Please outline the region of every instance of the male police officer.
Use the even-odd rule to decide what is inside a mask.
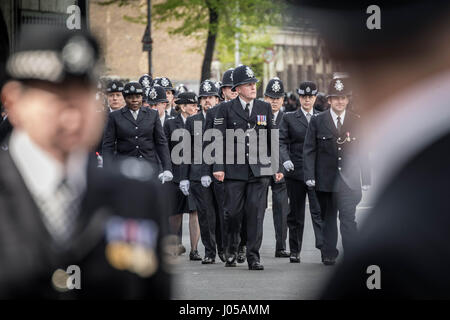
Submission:
[[[167,105],[168,102],[165,90],[161,87],[157,86],[153,87],[151,87],[148,94],[148,101],[150,108],[157,111],[159,116],[160,121],[163,128],[164,128],[164,125],[165,121],[173,117],[167,116],[166,117],[165,109]]]
[[[304,141],[309,123],[314,114],[313,107],[318,89],[315,83],[307,81],[301,83],[298,90],[301,106],[297,111],[285,114],[280,126],[280,153],[283,165],[286,171],[286,181],[289,198],[290,209],[287,222],[289,228],[290,262],[295,263],[299,263],[303,236],[306,199],[306,195],[308,195],[309,205],[315,237],[315,242],[316,248],[320,249],[323,243],[322,228],[322,220],[320,214],[320,209],[314,189],[306,185],[304,181],[303,160],[303,149]]]
[[[224,141],[224,159],[231,158],[224,164],[217,162],[214,166],[214,176],[220,181],[224,181],[225,194],[224,201],[224,231],[226,235],[226,253],[227,257],[226,266],[235,266],[239,241],[239,236],[244,208],[247,219],[247,261],[250,270],[261,270],[265,269],[260,263],[259,249],[262,241],[262,231],[264,214],[267,200],[260,196],[266,194],[270,178],[273,172],[271,168],[264,168],[260,155],[265,153],[261,149],[259,158],[254,151],[255,144],[250,150],[250,139],[256,138],[261,146],[269,148],[273,125],[271,108],[269,104],[256,99],[256,79],[250,67],[243,65],[236,68],[233,72],[233,85],[232,90],[238,91],[238,98],[225,103],[220,108],[214,120],[214,127],[221,131]],[[232,129],[234,133],[229,138],[225,130]],[[276,181],[282,179],[282,174],[277,174]],[[266,135],[260,133],[264,128]],[[237,135],[244,135],[245,131],[245,137],[237,137]]]
[[[143,90],[143,106],[146,107],[150,107],[150,105],[148,101],[149,99],[149,93],[151,89],[152,79],[148,74],[145,74],[141,76],[138,81],[141,85]]]
[[[370,171],[368,167],[368,158],[366,154],[360,154],[358,147],[360,138],[353,130],[360,120],[358,115],[346,110],[351,92],[346,79],[335,79],[330,82],[328,101],[331,106],[330,110],[318,114],[312,117],[307,132],[304,144],[304,172],[306,184],[310,187],[315,187],[324,223],[323,233],[324,237],[324,243],[322,249],[322,260],[325,265],[333,265],[338,254],[336,246],[338,234],[337,225],[337,212],[339,211],[340,228],[344,250],[351,251],[354,245],[353,241],[357,232],[355,217],[356,206],[362,198],[361,185],[362,181],[363,189],[367,189],[370,184]]]
[[[94,39],[78,31],[69,31],[53,26],[49,28],[35,26],[31,28],[23,27],[17,50],[8,60],[8,70],[11,81],[7,82],[2,90],[14,128],[10,141],[10,152],[0,153],[1,219],[0,230],[0,298],[80,299],[85,298],[169,298],[170,288],[169,278],[161,258],[162,240],[167,230],[158,188],[151,181],[141,182],[130,178],[135,167],[141,173],[145,168],[129,160],[115,173],[97,169],[88,162],[88,150],[94,148],[102,132],[102,113],[96,112],[95,83],[92,72],[95,68],[99,53]]]
[[[166,91],[166,95],[168,100],[168,103],[166,107],[166,113],[168,116],[175,117],[179,114],[178,113],[175,109],[175,96],[176,90],[173,88],[172,83],[169,78],[163,77],[157,77],[159,78],[155,78],[153,82],[153,86],[159,86],[163,87]]]
[[[182,177],[183,181],[189,181],[190,185],[190,190],[195,202],[198,213],[198,216],[202,241],[205,247],[205,256],[202,263],[207,264],[215,263],[216,249],[216,239],[219,239],[218,245],[219,256],[222,255],[221,237],[221,233],[216,235],[216,219],[219,219],[216,213],[218,208],[215,204],[215,200],[213,187],[210,187],[212,181],[210,176],[202,176],[203,166],[203,143],[202,139],[205,129],[205,116],[207,111],[218,103],[218,90],[212,80],[206,80],[201,83],[199,91],[200,103],[202,110],[198,113],[189,117],[186,121],[186,130],[189,132],[191,141],[191,155],[190,164],[182,164]],[[179,95],[180,104],[182,99],[190,96],[195,97],[194,93],[183,93]]]
[[[224,191],[223,182],[219,181],[214,177],[213,179],[215,196],[218,207],[218,212],[219,219],[216,220],[217,224],[216,233],[218,248],[223,247],[225,242],[224,237],[224,220],[223,203]],[[232,74],[235,69],[232,68],[224,72],[222,79],[222,83],[219,90],[219,95],[222,95],[225,102],[235,99],[238,95],[236,91],[232,91],[233,83],[233,79]],[[245,214],[242,214],[243,221],[242,222],[241,233],[240,235],[241,239],[238,250],[238,255],[236,261],[239,263],[244,263],[246,258],[246,244],[247,240],[246,225],[246,219]],[[214,119],[218,111],[224,104],[222,101],[221,103],[208,110],[206,116],[206,130],[214,128]],[[206,176],[212,176],[212,166],[204,165],[205,170],[204,175]],[[221,242],[219,242],[218,234],[222,234]],[[225,256],[219,253],[219,256],[224,263],[225,261],[221,258]]]
[[[289,252],[286,251],[287,225],[287,217],[289,210],[287,189],[285,180],[283,179],[278,182],[271,176],[270,184],[272,191],[272,197],[273,219],[275,231],[276,243],[275,257],[289,257]],[[284,87],[282,81],[278,78],[274,78],[269,80],[264,93],[264,101],[270,104],[272,108],[274,128],[278,129],[283,118],[284,114],[280,109],[284,100]]]
[[[148,108],[142,107],[142,97],[143,91],[141,85],[137,82],[128,82],[124,88],[123,93],[127,106],[110,114],[103,138],[103,157],[105,166],[111,165],[116,158],[131,157],[148,161],[152,165],[155,175],[158,171],[160,161],[163,168],[163,180],[170,181],[173,177],[171,171],[172,169],[167,141],[159,120],[159,116],[157,112]],[[117,152],[115,156],[114,153],[115,148]]]

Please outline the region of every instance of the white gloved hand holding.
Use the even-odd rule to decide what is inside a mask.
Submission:
[[[370,185],[363,185],[362,188],[363,191],[368,191],[370,189]]]
[[[164,185],[164,182],[167,182],[172,181],[173,177],[172,173],[169,171],[167,170],[162,173],[162,176],[161,181]]]
[[[310,187],[315,187],[315,180],[307,180],[306,183],[307,186]]]
[[[288,171],[293,171],[294,169],[294,165],[291,160],[287,160],[289,161],[285,161],[283,164],[283,165],[286,170],[286,171],[290,172]]]
[[[188,196],[189,194],[189,188],[190,184],[189,180],[184,180],[180,181],[179,187],[182,192],[185,196]]]
[[[208,188],[210,185],[212,181],[211,177],[209,176],[202,176],[201,179],[201,183],[203,187]]]

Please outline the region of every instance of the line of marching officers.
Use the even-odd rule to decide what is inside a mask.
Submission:
[[[354,130],[360,120],[358,116],[347,109],[351,92],[346,79],[332,79],[327,98],[331,108],[320,113],[314,109],[318,88],[314,82],[302,82],[298,89],[301,106],[296,111],[283,114],[281,110],[285,93],[282,81],[276,78],[270,80],[264,94],[264,101],[256,99],[256,79],[250,67],[242,65],[224,73],[221,85],[208,79],[201,83],[198,96],[191,92],[180,92],[175,100],[175,91],[169,79],[163,77],[152,80],[146,74],[137,82],[129,82],[125,86],[116,80],[109,83],[106,93],[121,92],[126,106],[109,114],[101,149],[104,166],[113,166],[116,160],[125,157],[134,157],[151,162],[155,174],[166,187],[168,199],[173,204],[169,219],[173,233],[180,234],[183,213],[190,213],[191,260],[202,260],[203,265],[215,263],[216,254],[228,268],[247,261],[250,270],[263,270],[259,252],[262,243],[264,214],[267,207],[268,187],[272,188],[272,201],[276,243],[275,257],[289,257],[291,263],[299,263],[304,227],[306,199],[308,195],[316,248],[320,250],[324,265],[333,265],[337,256],[337,213],[339,213],[344,250],[351,252],[353,239],[357,231],[355,217],[356,205],[361,201],[361,184],[365,190],[370,184],[370,173],[367,156],[359,152],[359,135]],[[260,153],[252,159],[250,133],[255,135],[259,146],[266,144],[269,158],[272,150],[277,150],[280,158],[265,163]],[[222,135],[221,153],[216,148],[211,154],[224,156],[208,162],[202,156],[216,137],[208,133],[207,129],[217,129]],[[229,129],[246,131],[245,141],[226,134]],[[203,260],[196,249],[200,233],[205,252]],[[179,149],[181,140],[190,148],[190,153]],[[243,161],[238,161],[240,149],[245,151]],[[290,253],[285,250],[288,229]],[[183,161],[173,161],[177,154]],[[199,230],[195,228],[197,215]],[[225,100],[219,103],[221,94]],[[280,142],[274,148],[271,144]]]

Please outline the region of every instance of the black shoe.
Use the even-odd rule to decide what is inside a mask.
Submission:
[[[202,264],[215,264],[215,259],[210,257],[206,257],[202,260]]]
[[[290,253],[285,250],[279,250],[275,251],[275,257],[278,258],[286,258],[290,257]]]
[[[226,261],[225,256],[226,255],[222,252],[220,252],[219,251],[218,256],[222,262],[225,262]]]
[[[335,263],[335,259],[333,258],[328,258],[324,257],[323,259],[322,257],[322,261],[324,265],[334,265]]]
[[[226,258],[225,267],[236,267],[236,256],[235,254],[231,254]]]
[[[298,254],[292,253],[291,252],[290,258],[290,262],[293,263],[300,263],[300,259]]]
[[[198,261],[202,260],[202,259],[197,250],[195,250],[190,252],[189,257],[191,261]]]
[[[258,262],[253,262],[255,263],[249,264],[248,268],[250,269],[248,270],[264,270],[264,266],[262,265]]]
[[[237,258],[237,263],[244,263],[246,260],[246,246],[243,246],[239,248],[239,250]]]
[[[178,250],[177,255],[180,255],[186,252],[186,248],[181,244],[178,245]]]

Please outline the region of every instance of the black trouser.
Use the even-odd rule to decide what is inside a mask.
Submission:
[[[357,227],[355,214],[357,204],[361,201],[362,195],[361,190],[351,190],[339,176],[337,182],[338,185],[337,192],[323,192],[317,191],[318,200],[320,205],[324,226],[323,230],[324,234],[324,244],[322,250],[322,257],[335,258],[338,256],[339,252],[337,248],[338,233],[337,224],[337,213],[339,210],[340,229],[344,251],[347,253],[351,253],[354,245],[354,240],[357,233]]]
[[[216,226],[215,230],[217,249],[218,252],[221,253],[224,251],[224,234],[223,230],[224,222],[224,186],[223,182],[219,182],[214,177],[213,180],[212,186],[214,193],[214,201],[216,216]]]
[[[251,176],[248,181],[232,180],[225,180],[224,185],[225,189],[224,208],[224,231],[226,234],[225,248],[227,257],[233,254],[237,254],[238,247],[240,240],[240,235],[242,220],[242,215],[245,214],[247,225],[247,252],[246,254],[248,263],[251,264],[260,260],[259,250],[262,242],[264,213],[266,208],[266,200],[264,196],[267,192],[270,177],[255,177]]]
[[[323,246],[323,223],[320,208],[315,191],[307,186],[303,181],[294,179],[287,178],[286,181],[289,198],[290,211],[288,215],[287,222],[289,229],[289,238],[290,252],[298,255],[301,251],[304,228],[305,214],[306,195],[308,195],[309,203],[309,207],[315,238],[315,247],[319,249]]]
[[[205,248],[205,257],[215,258],[216,254],[216,237],[215,233],[216,227],[216,215],[214,203],[214,197],[212,187],[204,188],[201,183],[196,181],[191,181],[190,187],[190,191],[194,199],[197,210],[201,237],[202,242]]]
[[[286,250],[287,226],[287,218],[289,210],[288,197],[286,185],[284,181],[279,183],[275,182],[274,178],[271,177],[270,184],[272,191],[272,207],[274,227],[275,231],[276,245],[276,251],[282,250]]]

